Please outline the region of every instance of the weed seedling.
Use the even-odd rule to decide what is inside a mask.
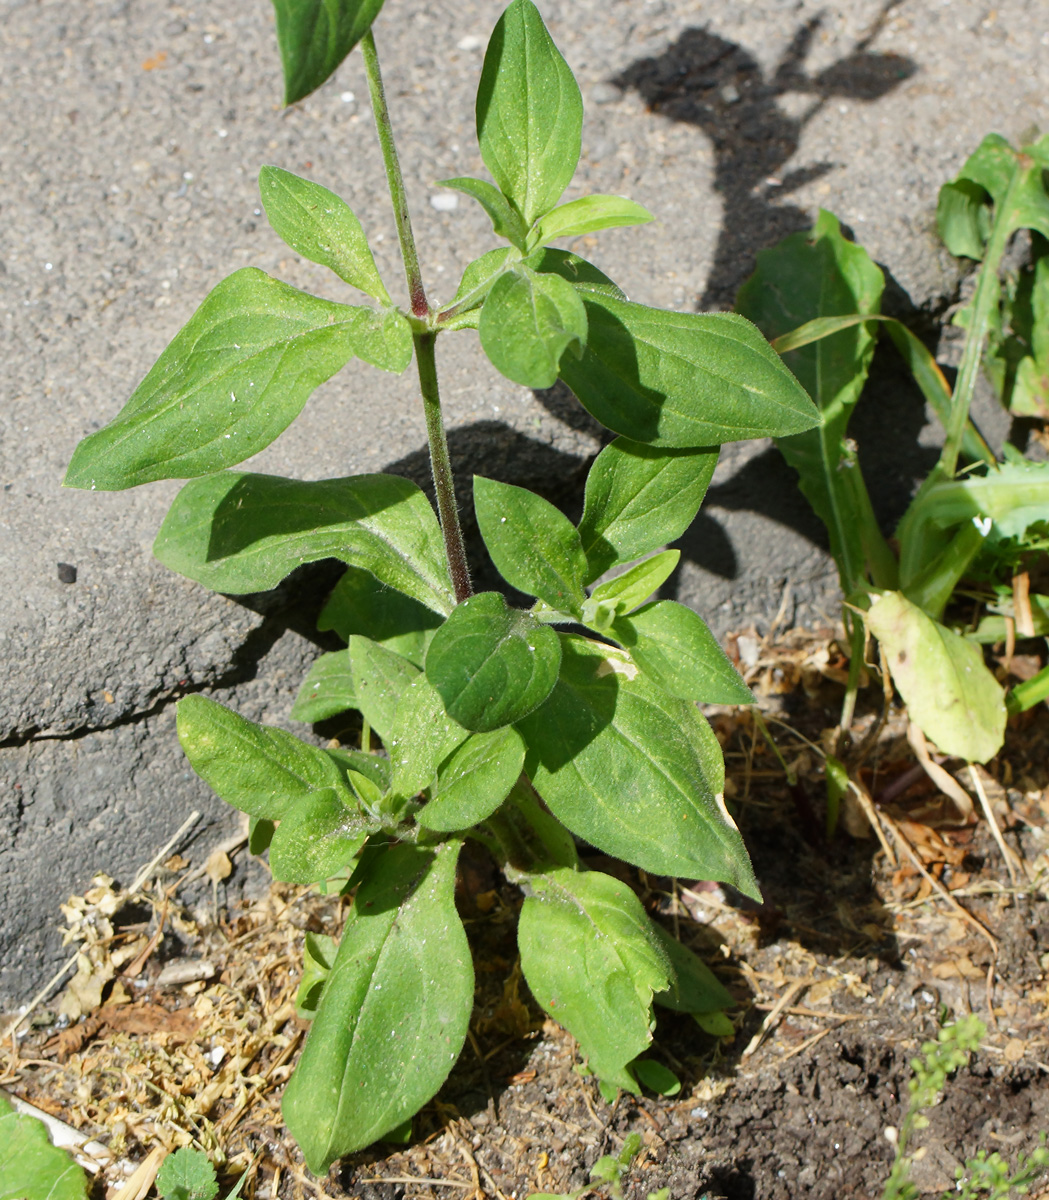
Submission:
[[[975,1016],[971,1014],[941,1029],[936,1040],[923,1043],[921,1056],[912,1060],[912,1076],[908,1084],[909,1096],[907,1110],[896,1134],[894,1163],[883,1193],[883,1200],[918,1200],[920,1192],[909,1176],[914,1158],[908,1151],[913,1135],[930,1124],[926,1112],[938,1104],[951,1075],[969,1062],[970,1055],[977,1050],[986,1032],[986,1026]],[[1041,1144],[1028,1156],[1021,1156],[1014,1171],[996,1151],[989,1155],[982,1150],[957,1171],[958,1182],[955,1191],[943,1193],[940,1200],[949,1200],[953,1197],[971,1200],[984,1196],[991,1200],[1004,1200],[1013,1194],[1026,1195],[1029,1185],[1043,1175],[1049,1165],[1049,1152]]]

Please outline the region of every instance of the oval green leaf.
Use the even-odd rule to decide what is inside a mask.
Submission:
[[[356,696],[347,651],[343,649],[322,654],[314,661],[306,678],[300,689],[290,713],[291,719],[308,723],[318,722],[350,709],[356,708]]]
[[[569,829],[610,855],[624,859],[654,874],[723,881],[756,898],[760,894],[741,838],[723,803],[724,769],[720,747],[708,723],[693,704],[672,696],[650,683],[623,651],[575,635],[561,634],[562,664],[558,682],[545,704],[517,725],[527,746],[526,770],[547,806]]]
[[[704,962],[691,950],[685,946],[659,925],[653,923],[653,928],[661,945],[668,957],[672,968],[670,985],[666,990],[656,993],[654,1000],[656,1004],[674,1011],[692,1013],[710,1013],[735,1007],[734,999]]]
[[[579,292],[558,274],[542,275],[519,263],[514,269],[500,276],[485,299],[478,326],[481,345],[492,364],[507,378],[523,386],[548,389],[556,382],[562,355],[569,350],[578,357],[587,340],[587,313]]]
[[[358,566],[442,616],[455,604],[436,515],[422,491],[411,481],[386,474],[309,482],[231,471],[193,481],[182,488],[165,518],[154,545],[154,554],[164,565],[216,591],[238,594],[272,589],[300,564],[330,557]]]
[[[67,1153],[50,1142],[46,1126],[37,1118],[17,1112],[6,1096],[0,1093],[0,1200],[88,1200],[87,1178],[82,1168],[72,1161]]]
[[[556,633],[525,612],[510,608],[499,593],[489,592],[474,595],[457,606],[432,639],[426,658],[426,676],[443,700],[448,715],[467,729],[483,733],[510,724],[527,715],[545,700],[556,682],[561,653]]]
[[[866,615],[867,626],[880,643],[882,655],[907,706],[909,716],[943,753],[981,764],[994,756],[1002,746],[1007,716],[1003,689],[984,664],[982,649],[932,619],[899,592],[884,592],[875,599]]]
[[[611,626],[611,635],[628,650],[632,659],[647,677],[673,695],[696,702],[715,704],[747,705],[755,703],[753,695],[704,621],[692,610],[676,602],[667,600],[653,602],[628,615],[617,618]]]
[[[363,816],[356,806],[348,807],[345,796],[332,789],[321,789],[295,802],[280,822],[271,840],[269,861],[273,879],[306,885],[330,878],[352,861],[370,835],[379,827]]]
[[[586,482],[584,512],[578,528],[589,566],[585,580],[589,583],[614,565],[632,561],[681,536],[696,517],[718,460],[718,449],[678,451],[659,449],[619,436],[599,453],[590,469]]]
[[[568,354],[561,362],[561,376],[591,414],[609,428],[636,441],[667,448],[700,448],[743,439],[799,433],[818,424],[819,415],[808,396],[750,321],[728,313],[698,314],[666,311],[591,293],[584,296],[588,319],[587,348],[578,361]]]
[[[489,817],[506,799],[520,775],[524,760],[524,742],[514,729],[507,727],[484,733],[474,733],[454,751],[440,766],[431,799],[416,815],[417,824],[438,832],[452,832],[468,829]]]
[[[526,234],[525,225],[520,215],[499,189],[486,181],[463,177],[458,177],[438,182],[438,186],[446,187],[470,196],[482,205],[492,222],[494,232],[523,250]]]
[[[551,210],[539,222],[535,237],[537,243],[545,243],[559,238],[574,237],[610,228],[643,224],[651,221],[653,216],[647,209],[633,201],[615,195],[593,194],[578,198]]]
[[[311,261],[327,267],[347,283],[389,306],[392,302],[380,276],[363,230],[357,217],[343,200],[325,187],[274,166],[263,166],[258,176],[262,203],[271,226],[288,246]]]
[[[532,893],[525,900],[520,913],[518,934],[522,971],[536,1001],[577,1039],[593,1073],[637,1095],[637,1084],[625,1066],[652,1043],[652,994],[667,989],[671,967],[638,898],[624,882],[599,872],[558,869],[529,877]]]
[[[495,182],[529,226],[556,204],[574,175],[580,152],[583,109],[581,95],[573,74],[553,42],[532,0],[512,0],[496,25],[487,48],[476,100],[477,135],[482,157]]]
[[[586,598],[582,582],[587,570],[587,563],[578,532],[561,512],[546,500],[526,489],[475,476],[473,493],[475,511],[481,533],[492,559],[503,578],[512,586],[543,601],[552,608],[580,617]]]
[[[394,310],[378,313],[369,308],[343,305],[306,294],[253,268],[242,268],[219,284],[180,331],[114,420],[82,441],[75,450],[65,480],[66,486],[114,491],[160,479],[198,477],[236,464],[267,447],[298,415],[312,391],[357,356],[381,368],[400,373],[412,359],[411,331],[405,318]]]
[[[272,820],[281,819],[292,804],[318,790],[333,788],[346,793],[339,768],[324,750],[307,744],[283,730],[253,723],[200,694],[184,697],[177,705],[177,732],[181,744],[194,770],[223,801],[251,816]]]
[[[680,560],[680,550],[672,549],[653,555],[595,588],[591,594],[589,605],[597,604],[606,606],[617,613],[626,613],[644,603],[671,575]]]
[[[357,706],[385,744],[392,739],[398,706],[411,684],[420,674],[419,668],[398,654],[362,635],[352,635],[349,642],[349,657],[357,698]]]
[[[368,30],[382,7],[383,0],[273,0],[285,83],[285,103],[289,105],[303,98],[327,80]]]
[[[355,567],[349,567],[336,584],[318,618],[317,627],[320,631],[334,630],[346,643],[353,634],[364,634],[421,667],[434,629],[440,625],[442,618],[436,612],[379,580],[371,572]]]
[[[392,789],[399,797],[410,798],[433,782],[440,763],[461,743],[468,737],[468,730],[450,717],[440,695],[424,673],[414,678],[402,695],[397,707],[388,748],[392,764]]]
[[[430,852],[407,844],[395,845],[378,855],[360,886],[299,1064],[284,1093],[282,1109],[287,1126],[303,1151],[311,1171],[323,1176],[335,1159],[365,1148],[415,1114],[441,1087],[463,1046],[473,1005],[474,979],[470,950],[454,902],[455,867],[461,843],[453,840]]]

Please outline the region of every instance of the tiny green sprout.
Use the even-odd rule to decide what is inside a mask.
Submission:
[[[156,1177],[156,1189],[161,1200],[216,1200],[219,1190],[215,1169],[205,1152],[194,1147],[181,1147],[165,1159]],[[235,1200],[248,1178],[249,1172],[245,1172],[224,1200]]]
[[[908,1106],[896,1136],[894,1163],[881,1200],[918,1200],[919,1192],[909,1175],[913,1157],[907,1151],[912,1135],[929,1125],[927,1111],[938,1104],[951,1075],[969,1062],[970,1055],[978,1050],[986,1031],[984,1023],[972,1013],[942,1028],[936,1040],[924,1042],[920,1056],[912,1060],[912,1076],[908,1083]],[[1024,1196],[1032,1182],[1044,1175],[1049,1167],[1049,1150],[1045,1149],[1046,1134],[1039,1135],[1039,1146],[1026,1156],[1021,1155],[1015,1170],[996,1152],[989,1154],[982,1149],[957,1170],[958,1184],[953,1192],[943,1193],[940,1200],[960,1197],[964,1200],[1006,1200],[1014,1194]]]

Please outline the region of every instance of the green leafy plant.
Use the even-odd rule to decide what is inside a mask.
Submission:
[[[896,1134],[894,1163],[883,1193],[883,1200],[918,1200],[920,1192],[909,1176],[914,1156],[907,1153],[913,1135],[929,1125],[927,1111],[937,1105],[951,1075],[969,1062],[970,1055],[978,1049],[987,1029],[975,1015],[970,1014],[939,1030],[937,1040],[923,1043],[921,1056],[912,1060],[912,1076],[908,1083],[908,1106]],[[954,1191],[942,1193],[941,1200],[956,1196],[969,1200],[985,1195],[991,1200],[1004,1200],[1012,1194],[1025,1195],[1030,1184],[1045,1174],[1049,1164],[1049,1152],[1041,1144],[1028,1156],[1021,1156],[1014,1170],[996,1152],[989,1155],[983,1150],[957,1170],[958,1185]]]
[[[66,484],[116,490],[163,478],[187,478],[154,543],[160,561],[209,588],[238,595],[272,588],[300,564],[333,557],[347,565],[318,622],[348,644],[316,660],[291,715],[306,722],[357,709],[363,722],[361,749],[322,749],[279,729],[257,725],[199,694],[179,702],[178,735],[194,770],[224,799],[250,816],[252,848],[268,848],[274,877],[354,894],[340,942],[308,939],[299,1011],[314,1021],[282,1108],[312,1170],[397,1132],[440,1087],[463,1047],[475,993],[470,949],[453,900],[457,858],[466,837],[481,843],[525,894],[518,931],[522,969],[537,1002],[573,1034],[602,1082],[639,1092],[632,1063],[653,1042],[653,1002],[711,1019],[733,1002],[699,958],[660,931],[627,885],[580,863],[575,836],[655,874],[724,880],[756,898],[758,883],[724,800],[721,748],[695,702],[748,703],[753,698],[700,618],[682,605],[650,598],[675,567],[678,553],[664,550],[696,517],[723,441],[797,434],[820,422],[811,400],[752,323],[737,315],[667,312],[632,302],[596,267],[550,242],[650,218],[642,207],[615,196],[587,195],[559,203],[579,160],[583,104],[574,78],[530,0],[511,0],[487,48],[477,95],[477,141],[492,180],[446,180],[483,205],[502,244],[466,266],[455,296],[435,307],[424,289],[371,26],[379,0],[276,1],[288,100],[317,87],[359,41],[403,255],[409,305],[394,307],[355,214],[322,186],[271,166],[259,172],[263,203],[272,227],[291,246],[375,301],[368,306],[318,299],[247,267],[216,286],[113,421],[76,447]],[[578,527],[541,496],[504,482],[475,477],[472,503],[487,551],[508,586],[535,598],[530,609],[512,608],[500,592],[473,593],[441,410],[435,351],[438,335],[473,328],[493,366],[518,384],[544,389],[560,378],[615,437],[590,468]],[[353,360],[401,373],[414,356],[428,435],[438,513],[414,482],[384,473],[308,482],[234,470],[295,419],[313,390]]]
[[[156,1189],[161,1200],[215,1200],[219,1191],[215,1170],[207,1155],[202,1151],[193,1147],[181,1147],[163,1161],[156,1179]],[[235,1200],[248,1177],[249,1172],[245,1172],[232,1191],[227,1194],[226,1200]]]
[[[577,1200],[605,1185],[612,1200],[622,1200],[623,1194],[622,1181],[642,1147],[640,1135],[633,1133],[626,1137],[618,1155],[604,1155],[596,1161],[590,1171],[590,1182],[568,1193],[532,1193],[526,1200]],[[669,1200],[669,1188],[664,1188],[648,1194],[647,1200]]]
[[[1019,616],[1001,592],[1027,554],[1044,553],[1049,519],[1049,468],[1009,451],[998,462],[970,420],[969,411],[982,359],[1016,411],[1027,411],[1017,389],[1031,385],[1044,365],[1045,238],[1049,237],[1049,136],[1017,152],[1000,137],[990,136],[970,158],[956,180],[941,189],[938,212],[941,232],[951,251],[981,260],[972,300],[957,317],[967,336],[953,390],[926,347],[903,324],[880,314],[883,274],[864,249],[846,238],[833,214],[821,212],[811,232],[793,235],[758,256],[757,271],[738,293],[737,309],[758,323],[801,381],[824,417],[818,427],[776,440],[799,479],[801,488],[828,531],[842,586],[851,648],[849,683],[842,715],[839,753],[845,754],[867,634],[873,634],[913,721],[948,755],[984,763],[1002,747],[1007,712],[1028,707],[1049,694],[1049,672],[1013,690],[1009,697],[985,664],[979,643],[988,641],[989,628],[955,627],[944,612],[963,578],[981,580],[993,615]],[[946,431],[942,454],[905,513],[890,545],[875,518],[848,425],[867,378],[879,328],[887,332]],[[1008,241],[1020,230],[1032,230],[1037,254],[1030,273],[1003,293],[999,273]],[[847,766],[834,757],[828,761],[828,792],[840,794]],[[1042,615],[1049,599],[1033,595],[1030,608]]]
[[[88,1184],[86,1174],[65,1151],[53,1145],[49,1139],[46,1126],[35,1117],[18,1113],[8,1099],[0,1093],[0,1200],[87,1200]]]

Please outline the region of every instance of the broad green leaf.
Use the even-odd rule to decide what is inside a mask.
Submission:
[[[357,695],[357,706],[385,744],[392,738],[398,704],[412,682],[420,673],[419,668],[398,654],[362,635],[352,635],[349,642],[349,660]]]
[[[798,433],[816,425],[820,417],[807,395],[751,323],[732,313],[699,314],[665,311],[590,292],[583,295],[588,319],[587,348],[579,360],[568,354],[561,362],[561,376],[587,410],[605,426],[632,439],[665,448],[699,448],[742,439]]]
[[[46,1126],[36,1118],[18,1113],[4,1095],[0,1094],[0,1200],[88,1200],[87,1176],[65,1151],[52,1145],[49,1140]]]
[[[587,313],[579,292],[559,275],[538,273],[519,263],[515,268],[498,279],[484,301],[478,328],[482,347],[492,364],[511,381],[533,388],[550,388],[556,381],[562,356],[567,350],[578,357],[587,340]]]
[[[194,770],[224,802],[252,816],[272,820],[281,820],[292,805],[316,791],[333,788],[345,792],[341,774],[331,757],[322,749],[308,745],[282,729],[255,724],[200,694],[185,696],[177,705],[177,728],[179,740]]]
[[[624,882],[598,872],[559,869],[529,877],[532,894],[527,896],[521,909],[518,934],[522,971],[536,1001],[577,1039],[593,1073],[637,1095],[637,1084],[625,1066],[652,1043],[652,994],[665,990],[671,978],[670,964],[638,898]]]
[[[273,0],[285,83],[285,104],[289,105],[303,98],[327,80],[368,30],[381,9],[383,0]]]
[[[337,952],[337,940],[331,936],[307,931],[305,935],[303,972],[296,997],[296,1014],[300,1019],[311,1020],[315,1017],[323,988],[332,970]]]
[[[355,805],[349,806],[346,795],[331,789],[322,789],[311,793],[293,804],[279,824],[271,842],[269,863],[275,880],[310,885],[333,876],[353,859],[377,825],[362,815]]]
[[[826,527],[846,597],[854,593],[864,583],[869,546],[881,561],[892,556],[884,545],[862,479],[854,445],[845,441],[848,422],[866,381],[875,347],[875,325],[857,324],[783,355],[783,359],[814,401],[824,420],[814,428],[777,441],[787,463],[798,472],[801,490]],[[822,209],[812,230],[791,235],[772,248],[758,253],[756,272],[739,291],[736,308],[755,323],[771,340],[814,319],[879,312],[884,282],[883,274],[864,249],[843,237],[837,218]]]
[[[350,566],[335,586],[319,616],[317,626],[320,631],[334,630],[346,643],[353,634],[363,634],[401,655],[421,667],[433,631],[441,622],[441,617],[430,608],[383,583],[368,571]]]
[[[356,356],[385,370],[401,373],[412,359],[411,331],[402,314],[340,304],[306,294],[253,268],[243,268],[218,285],[174,339],[113,421],[78,443],[64,481],[67,486],[113,491],[160,479],[198,477],[236,464],[265,448],[298,416],[310,394]]]
[[[696,516],[716,466],[719,450],[675,451],[655,448],[620,436],[602,450],[593,463],[586,481],[584,512],[578,528],[589,565],[585,578],[587,584],[617,564],[629,562],[681,536]]]
[[[942,189],[937,213],[941,235],[952,252],[981,260],[992,228],[1003,225],[1006,233],[1022,228],[1033,229],[1049,239],[1049,198],[1043,178],[1045,167],[1041,147],[1045,142],[1016,151],[1002,135],[990,134],[966,162],[956,179]],[[976,189],[983,189],[985,206],[993,203],[993,215],[979,210],[981,195]]]
[[[978,148],[966,161],[957,178],[972,181],[984,189],[996,203],[1004,198],[1016,168],[1016,153],[1005,137],[998,134],[988,134]]]
[[[470,951],[454,902],[455,866],[461,843],[452,840],[429,852],[406,843],[393,846],[377,856],[357,892],[333,968],[297,1068],[285,1090],[282,1111],[289,1130],[302,1149],[310,1170],[322,1177],[335,1159],[362,1149],[397,1127],[431,1098],[443,1083],[463,1046],[473,1005],[474,980]]]
[[[477,94],[476,115],[478,141],[484,162],[496,183],[529,226],[556,204],[574,175],[580,152],[583,109],[580,91],[570,69],[555,46],[532,0],[512,0],[496,25],[488,45]]]
[[[722,1038],[726,1037],[733,1038],[736,1032],[735,1027],[731,1019],[724,1012],[716,1012],[712,1013],[692,1013],[696,1022],[704,1032],[712,1036]]]
[[[370,781],[380,794],[388,790],[390,786],[390,765],[388,759],[375,754],[352,749],[335,748],[324,751],[334,761],[344,777],[363,776]],[[350,788],[359,792],[358,786],[354,783]]]
[[[594,589],[584,610],[584,623],[595,626],[602,632],[606,631],[616,616],[627,613],[641,605],[662,585],[675,569],[680,558],[680,550],[667,550],[642,561],[626,571],[600,585]],[[592,614],[598,623],[590,619]]]
[[[481,305],[495,283],[502,275],[520,260],[520,251],[512,247],[504,247],[487,252],[466,266],[453,301],[440,310],[441,328],[453,329],[469,327],[474,329],[479,325]]]
[[[819,317],[771,340],[772,347],[781,355],[858,325],[883,325],[912,374],[915,382],[945,428],[949,425],[952,400],[951,388],[932,354],[910,329],[897,320],[883,314],[855,314],[833,317]],[[974,461],[995,462],[996,458],[970,420],[964,434],[963,446],[968,457]]]
[[[504,194],[487,181],[463,177],[459,177],[438,182],[438,186],[450,188],[470,196],[478,202],[485,210],[492,222],[494,232],[512,243],[520,249],[524,248],[526,233],[525,224],[520,214],[511,204]]]
[[[521,591],[539,598],[552,608],[580,617],[586,598],[582,582],[587,572],[587,562],[578,533],[565,516],[545,499],[526,489],[475,476],[473,492],[475,510],[482,537],[496,567],[507,582]]]
[[[632,1069],[638,1080],[644,1087],[658,1094],[669,1097],[679,1094],[681,1090],[681,1083],[677,1076],[664,1065],[654,1060],[648,1059],[639,1059],[632,1064]]]
[[[985,534],[990,530],[985,526],[988,519],[992,522],[996,537],[1022,539],[1030,527],[1037,526],[1049,518],[1049,464],[1024,461],[1004,463],[981,474],[972,473],[953,480],[941,480],[924,487],[908,511],[906,527],[901,524],[900,581],[908,589],[947,546],[954,527],[971,521]]]
[[[988,194],[982,186],[966,179],[960,179],[940,186],[937,207],[937,224],[941,239],[954,256],[981,260],[991,224],[991,217]]]
[[[669,960],[672,968],[670,984],[667,989],[655,994],[654,1001],[661,1006],[678,1012],[705,1013],[724,1010],[735,1006],[734,999],[700,958],[659,925],[653,924],[657,937]]]
[[[944,754],[984,763],[997,753],[1003,742],[1006,714],[1003,690],[984,663],[980,648],[927,616],[900,593],[886,591],[875,599],[866,615],[867,626],[880,643],[883,658],[907,706],[909,716]]]
[[[546,243],[560,238],[575,237],[609,228],[643,224],[652,220],[653,216],[647,209],[633,201],[614,195],[593,194],[578,198],[551,210],[539,222],[535,236],[536,243]]]
[[[388,747],[392,765],[392,790],[400,796],[409,798],[430,785],[436,776],[439,764],[468,736],[468,730],[450,717],[439,694],[425,674],[418,674],[402,694],[396,710],[391,738]]]
[[[322,186],[274,166],[263,166],[258,174],[262,203],[271,226],[288,246],[311,261],[327,267],[347,283],[389,306],[392,302],[380,276],[363,230],[357,217],[341,198]]]
[[[986,369],[1001,399],[1014,416],[1044,418],[1049,417],[1049,249],[1044,241],[1035,238],[1034,261],[1022,268],[1015,280],[1007,281],[1003,303],[1001,324],[1008,333],[1000,332],[991,337],[985,360]]]
[[[207,1155],[202,1151],[190,1146],[182,1146],[164,1160],[156,1177],[157,1193],[164,1200],[215,1200],[219,1191],[215,1170]]]
[[[562,664],[557,685],[544,705],[518,724],[527,748],[526,771],[551,812],[571,830],[606,853],[624,859],[653,874],[725,881],[756,898],[759,894],[743,842],[723,803],[724,769],[721,751],[710,725],[693,704],[671,696],[649,682],[624,652],[575,635],[561,634]]]
[[[753,695],[704,621],[692,610],[674,601],[664,600],[651,603],[630,614],[619,617],[613,622],[610,632],[629,652],[632,659],[647,677],[673,695],[699,703],[742,705],[755,703]]]
[[[289,715],[294,720],[310,723],[317,722],[356,707],[356,699],[347,650],[324,653],[315,660],[299,692]]]
[[[443,701],[448,714],[468,730],[486,732],[511,724],[528,714],[545,700],[556,682],[561,654],[557,634],[530,614],[510,607],[499,593],[487,592],[474,595],[458,605],[434,636],[427,654],[425,674]]]
[[[569,282],[581,293],[590,293],[626,300],[625,293],[607,276],[591,263],[572,252],[552,247],[544,247],[534,251],[524,260],[527,266],[543,274],[557,275]]]
[[[158,533],[153,552],[164,565],[216,591],[235,594],[270,590],[301,564],[331,557],[368,571],[390,587],[443,616],[454,606],[454,594],[448,573],[439,525],[425,494],[410,480],[382,474],[310,482],[231,471],[192,481],[180,490]]]
[[[512,728],[507,727],[484,733],[471,734],[440,766],[431,799],[416,815],[417,822],[426,828],[440,832],[452,832],[468,829],[489,817],[504,801],[519,778],[524,762],[524,745],[519,734]]]

